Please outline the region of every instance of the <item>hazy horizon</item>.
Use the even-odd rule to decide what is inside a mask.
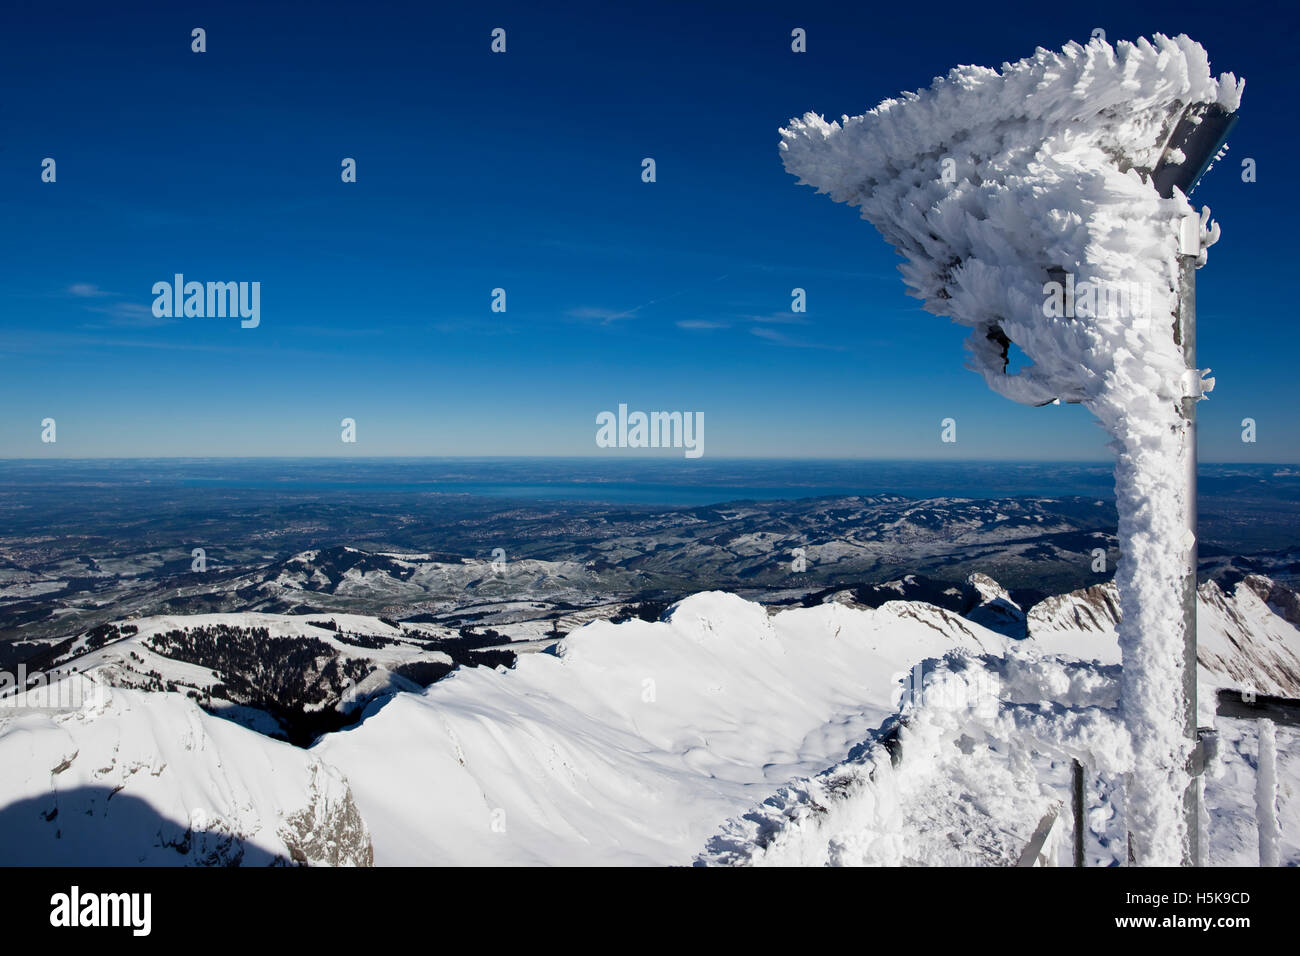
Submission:
[[[419,461],[465,461],[522,460],[643,463],[681,461],[681,453],[670,449],[654,454],[629,454],[625,452],[601,455],[523,454],[438,454],[372,455],[350,454],[322,455],[122,455],[78,456],[52,454],[38,457],[0,456],[0,462],[155,461],[326,461],[332,462],[402,460]],[[703,462],[788,462],[945,463],[1088,465],[1112,465],[1114,458],[1043,458],[983,456],[920,456],[768,455],[709,455]],[[1249,460],[1208,458],[1202,454],[1199,465],[1266,467],[1283,467],[1300,466],[1300,460]],[[683,461],[683,468],[701,464],[700,459]]]

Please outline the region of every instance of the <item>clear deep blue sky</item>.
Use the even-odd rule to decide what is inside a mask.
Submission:
[[[1247,4],[689,4],[493,5],[194,3],[152,4],[6,3],[0,21],[0,457],[102,456],[595,454],[595,414],[616,407],[703,411],[706,455],[1103,459],[1104,436],[1080,407],[1028,409],[999,398],[963,367],[965,330],[924,312],[904,292],[893,251],[854,212],[795,184],[779,163],[777,127],[805,111],[855,114],[965,62],[992,66],[1104,30],[1110,40],[1184,31],[1207,46],[1213,69],[1247,77],[1242,119],[1228,155],[1192,197],[1211,206],[1225,233],[1199,276],[1200,356],[1219,384],[1200,409],[1204,460],[1300,461],[1298,350],[1294,213],[1296,12]],[[151,285],[179,271],[190,279],[261,281],[261,327],[247,331],[232,319],[153,319]],[[356,418],[359,443],[340,443],[339,420]],[[790,290],[807,289],[807,315],[790,315]],[[939,421],[957,418],[958,443],[941,444]],[[1240,420],[1258,420],[1258,444],[1240,443]],[[507,54],[488,51],[492,27],[507,29]],[[40,443],[40,421],[57,419],[58,444]],[[809,52],[790,52],[791,28],[807,29]],[[340,182],[342,157],[358,160],[358,183]],[[507,289],[507,314],[489,311],[492,288]],[[189,51],[194,26],[207,29],[207,53]],[[42,158],[57,159],[57,183],[40,182]],[[1257,160],[1258,182],[1241,182],[1241,158]],[[641,158],[656,159],[658,182],[641,182]]]

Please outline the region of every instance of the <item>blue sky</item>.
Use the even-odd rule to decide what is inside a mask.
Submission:
[[[1278,301],[1295,269],[1296,242],[1286,220],[1297,141],[1291,75],[1296,15],[1240,4],[1003,5],[977,19],[970,4],[590,4],[547,13],[534,4],[444,7],[432,4],[167,4],[8,4],[0,15],[0,83],[5,134],[0,145],[0,457],[103,456],[595,454],[595,414],[618,407],[704,412],[706,455],[1096,459],[1107,457],[1102,432],[1080,407],[1028,409],[999,398],[963,367],[965,330],[926,313],[904,293],[893,251],[855,213],[797,185],[779,164],[777,127],[801,112],[859,113],[960,63],[994,65],[1104,29],[1110,39],[1184,31],[1208,47],[1213,68],[1247,77],[1243,114],[1227,162],[1211,172],[1193,198],[1211,206],[1225,233],[1198,278],[1200,356],[1219,384],[1200,410],[1203,460],[1298,462],[1297,318]],[[180,272],[190,279],[261,282],[261,326],[247,330],[231,319],[154,319],[151,286]],[[807,29],[809,53],[790,53],[790,29]],[[357,445],[339,442],[341,418],[357,420]],[[807,289],[808,313],[789,313],[793,287]],[[939,442],[942,418],[958,420],[958,443]],[[488,51],[493,27],[507,29],[507,54]],[[40,421],[57,419],[58,444],[41,444]],[[1257,419],[1258,443],[1242,444],[1240,420]],[[341,158],[357,159],[357,183],[340,182]],[[206,28],[208,52],[191,53],[190,30]],[[40,182],[42,158],[57,159],[57,183]],[[507,313],[489,311],[494,287],[507,289]],[[1256,159],[1258,182],[1241,182],[1241,158]],[[642,158],[656,159],[657,183],[641,182]]]

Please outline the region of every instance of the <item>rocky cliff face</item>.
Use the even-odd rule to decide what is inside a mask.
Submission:
[[[1205,581],[1198,588],[1198,657],[1202,683],[1289,697],[1300,696],[1300,594],[1262,575],[1248,575],[1227,592],[1214,581]],[[1063,595],[1047,598],[1032,607],[1027,616],[1028,637],[1043,651],[1096,658],[1107,664],[1120,662],[1116,633],[1121,613],[1115,584],[1109,582]]]

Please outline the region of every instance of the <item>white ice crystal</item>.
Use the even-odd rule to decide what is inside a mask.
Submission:
[[[862,115],[830,122],[811,112],[781,130],[785,169],[834,200],[856,206],[903,257],[903,280],[927,310],[970,327],[970,364],[995,391],[1021,403],[1082,402],[1114,439],[1121,561],[1116,573],[1122,604],[1123,700],[1136,755],[1129,816],[1148,841],[1142,862],[1177,863],[1186,835],[1180,806],[1188,746],[1181,727],[1182,579],[1189,431],[1179,411],[1183,397],[1209,388],[1198,373],[1189,376],[1174,332],[1178,295],[1179,222],[1195,213],[1181,191],[1162,199],[1150,179],[1156,164],[1186,160],[1165,147],[1177,121],[1190,104],[1213,104],[1235,112],[1244,84],[1231,74],[1212,78],[1205,49],[1188,38],[1157,35],[1151,41],[1070,43],[1059,53],[1044,50],[999,70],[958,66],[925,90],[888,100]],[[1206,211],[1200,217],[1200,254],[1219,237]],[[1013,342],[1030,362],[1008,375],[1008,347]]]

